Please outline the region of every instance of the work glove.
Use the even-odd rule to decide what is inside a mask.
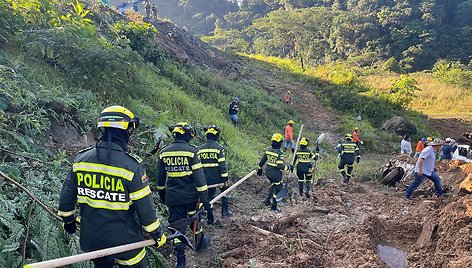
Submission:
[[[359,164],[360,160],[360,158],[357,158],[356,163]]]
[[[165,235],[162,231],[161,227],[158,228],[152,232],[150,234],[153,240],[154,239],[156,242],[156,247],[158,247],[158,248],[162,246],[166,243],[167,239]]]
[[[159,190],[158,192],[160,199],[161,203],[165,204],[166,196],[166,191],[164,190]]]
[[[227,188],[231,186],[231,181],[228,179],[227,178],[224,182],[224,186],[222,187]]]
[[[263,172],[262,173],[262,168],[259,168],[257,171],[257,175],[260,176],[262,176]]]
[[[77,224],[76,220],[74,216],[69,216],[71,217],[64,218],[63,221],[64,221],[63,225],[63,229],[69,234],[73,234],[75,233],[77,228]]]
[[[362,141],[360,141],[360,144],[363,145],[365,143]]]

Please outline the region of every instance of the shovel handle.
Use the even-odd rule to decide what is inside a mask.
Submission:
[[[76,263],[90,260],[103,257],[120,253],[132,250],[155,245],[156,241],[152,239],[147,240],[124,245],[93,251],[76,255],[61,258],[30,264],[24,266],[24,268],[52,268],[59,267]],[[167,237],[167,241],[183,235],[181,233],[177,233]]]

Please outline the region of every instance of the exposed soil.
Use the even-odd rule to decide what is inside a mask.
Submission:
[[[438,131],[443,137],[450,137],[458,140],[464,133],[468,132],[472,132],[472,120],[470,120],[455,118],[441,119],[429,118],[427,122],[429,130],[432,132]]]
[[[442,162],[438,167],[443,183],[451,189],[443,198],[439,199],[426,190],[412,201],[402,198],[405,189],[402,184],[395,188],[387,188],[376,183],[355,181],[348,185],[340,184],[340,177],[332,183],[323,183],[315,189],[312,198],[301,197],[297,196],[281,205],[282,213],[275,213],[261,204],[269,185],[266,178],[256,176],[250,179],[233,195],[232,217],[228,219],[219,219],[222,226],[206,226],[205,231],[212,236],[212,246],[200,254],[189,252],[190,267],[387,267],[378,256],[377,245],[391,246],[407,252],[408,267],[469,267],[472,250],[472,196],[459,193],[457,186],[472,170],[472,164],[463,164],[456,162]],[[323,208],[329,209],[329,214],[319,213]],[[219,212],[219,207],[215,207],[215,212]]]

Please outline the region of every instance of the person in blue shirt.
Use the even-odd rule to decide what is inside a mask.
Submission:
[[[239,99],[236,95],[230,104],[229,111],[230,118],[234,125],[237,125],[238,121],[238,115],[237,115],[239,111]]]
[[[454,149],[452,145],[451,147],[451,139],[449,138],[447,138],[444,145],[443,145],[441,149],[442,153],[442,160],[452,160],[453,151]]]
[[[410,199],[415,189],[426,179],[430,179],[434,183],[435,193],[439,198],[443,194],[440,176],[436,172],[434,166],[435,166],[436,154],[441,148],[442,143],[433,142],[429,142],[425,145],[428,145],[422,151],[419,156],[415,166],[415,172],[414,179],[408,188],[405,193],[405,198]]]

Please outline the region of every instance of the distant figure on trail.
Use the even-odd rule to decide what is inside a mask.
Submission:
[[[236,95],[230,104],[229,108],[229,112],[230,118],[234,125],[237,125],[238,123],[239,102],[239,99]]]
[[[133,1],[132,6],[134,11],[137,12],[139,11],[138,5],[138,1],[134,2]]]
[[[151,18],[151,6],[149,2],[147,0],[146,2],[145,0],[144,5],[146,16],[147,18]]]
[[[404,135],[404,136],[401,142],[401,154],[405,154],[409,156],[407,157],[411,157],[412,152],[411,143],[411,137],[408,135]]]
[[[294,121],[290,119],[285,127],[285,143],[284,148],[285,152],[290,145],[293,154],[295,147],[293,139],[293,129]]]
[[[405,198],[410,199],[415,189],[426,179],[431,180],[434,184],[435,192],[436,196],[440,197],[443,193],[442,189],[441,180],[435,170],[434,165],[435,167],[436,154],[441,148],[441,143],[430,141],[426,143],[427,147],[421,152],[415,166],[415,172],[414,179],[408,188],[405,193]]]
[[[360,145],[363,145],[363,141],[361,140],[360,140],[359,136],[359,132],[360,128],[359,127],[355,127],[353,132],[352,135],[352,142],[354,142],[357,146],[359,149],[360,151]]]
[[[423,138],[419,140],[416,146],[416,150],[414,151],[416,151],[414,157],[414,159],[417,159],[419,155],[424,148],[424,146],[426,142],[426,138],[423,137]]]
[[[152,13],[152,18],[156,20],[158,19],[158,12],[157,8],[153,2],[152,4],[152,9],[151,7]]]
[[[284,99],[286,103],[287,104],[291,104],[292,102],[292,100],[291,91],[287,91],[286,96],[285,94]]]
[[[60,196],[58,215],[64,220],[63,229],[70,234],[75,234],[77,227],[76,215],[80,213],[80,247],[84,252],[88,252],[136,242],[143,241],[144,237],[143,231],[149,234],[157,243],[158,248],[166,242],[166,237],[163,233],[162,228],[157,216],[148,177],[141,159],[127,151],[128,141],[133,132],[139,125],[139,118],[129,110],[121,106],[112,106],[103,110],[100,114],[97,125],[104,133],[95,146],[81,151],[76,158],[66,179],[63,184]],[[146,267],[146,248],[141,248],[112,255],[108,255],[92,260],[95,267],[137,267]],[[76,211],[77,203],[81,212]]]

